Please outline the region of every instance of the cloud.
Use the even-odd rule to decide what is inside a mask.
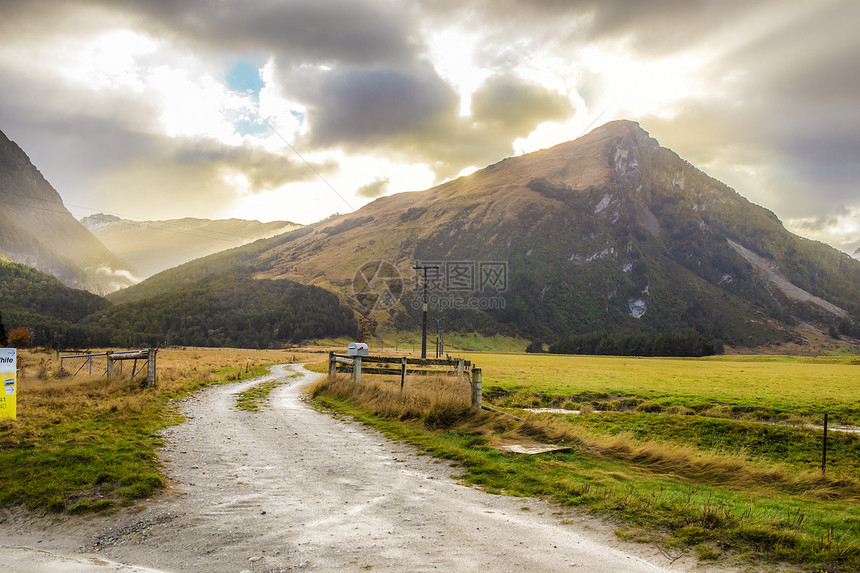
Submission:
[[[176,211],[212,218],[223,216],[224,209],[238,200],[240,194],[254,194],[277,189],[288,183],[315,181],[318,175],[305,164],[288,156],[267,151],[247,145],[231,146],[209,139],[152,137],[145,144],[149,152],[117,164],[93,180],[91,194],[99,205],[107,204],[106,211],[123,212],[133,209],[163,217]],[[335,172],[338,165],[332,161],[311,164],[317,172],[325,174]]]
[[[386,194],[390,182],[390,178],[380,178],[373,181],[358,188],[356,194],[358,197],[374,199]]]
[[[307,64],[357,65],[369,62],[397,63],[411,60],[416,48],[412,41],[412,15],[408,7],[393,0],[372,1],[368,0],[293,0],[286,2],[227,3],[211,0],[170,1],[134,0],[123,2],[121,6],[107,0],[92,2],[111,10],[121,10],[141,20],[140,24],[151,34],[177,44],[184,44],[195,51],[248,53],[275,52],[282,64],[297,65]]]
[[[373,145],[387,138],[401,133],[424,132],[456,115],[459,102],[457,94],[425,63],[413,71],[380,68],[374,69],[347,69],[320,72],[314,75],[298,74],[305,78],[304,87],[297,90],[297,95],[307,107],[311,128],[310,141],[314,146],[351,145]]]
[[[563,121],[572,115],[574,110],[569,97],[536,84],[532,84],[510,75],[494,75],[487,80],[472,97],[472,117],[474,121],[490,125],[498,125],[507,132],[506,136],[510,138],[524,136],[531,132],[541,122],[554,120]]]
[[[860,207],[850,209],[837,209],[834,214],[829,214],[816,217],[804,217],[785,220],[786,227],[792,231],[806,237],[825,242],[849,254],[855,254],[860,247]]]
[[[257,109],[302,153],[327,175],[358,156],[433,170],[437,181],[457,175],[464,167],[488,165],[523,148],[534,149],[577,137],[594,119],[633,118],[668,147],[810,234],[820,232],[811,222],[840,216],[839,230],[860,211],[855,182],[860,178],[860,75],[853,72],[860,47],[860,4],[853,0],[692,2],[673,0],[633,3],[623,0],[351,0],[227,3],[210,0],[131,0],[120,3],[105,0],[1,2],[0,123],[65,195],[82,205],[105,200],[123,212],[126,197],[144,209],[142,195],[203,213],[239,194],[257,197],[292,181],[308,181],[310,172],[291,154],[279,155],[280,142],[255,114]],[[251,86],[258,99],[232,90],[237,62],[265,65],[264,83]],[[371,172],[338,183],[364,197],[383,188],[356,184],[374,178]],[[402,185],[394,175],[385,192]]]

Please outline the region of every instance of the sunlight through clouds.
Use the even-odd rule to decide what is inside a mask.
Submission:
[[[860,76],[848,73],[860,46],[854,23],[860,18],[860,4],[848,0],[697,3],[561,2],[525,3],[516,0],[394,3],[386,0],[322,3],[306,0],[272,3],[223,4],[215,11],[209,1],[115,3],[40,0],[36,10],[27,3],[6,3],[0,23],[0,75],[0,129],[27,150],[71,203],[103,210],[132,202],[147,210],[156,204],[139,200],[144,180],[175,200],[173,213],[142,213],[144,217],[204,215],[240,210],[253,218],[289,218],[280,208],[320,217],[346,206],[313,171],[318,167],[352,206],[367,203],[373,182],[388,180],[384,193],[422,189],[504,159],[569,141],[613,119],[634,119],[664,145],[783,218],[815,222],[795,225],[809,233],[826,224],[831,238],[849,234],[860,213],[860,199],[850,185],[860,177],[860,165],[846,151],[860,145]]]

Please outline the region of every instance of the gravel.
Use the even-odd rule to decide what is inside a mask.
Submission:
[[[651,545],[622,543],[612,533],[613,525],[537,500],[491,495],[458,482],[456,468],[393,442],[358,423],[317,411],[306,403],[302,389],[318,376],[298,365],[276,366],[268,376],[203,391],[180,402],[188,421],[164,431],[165,447],[160,451],[169,481],[168,490],[136,507],[107,516],[39,517],[20,511],[0,513],[0,564],[10,573],[33,571],[69,572],[86,571],[196,571],[240,573],[264,573],[288,571],[582,571],[606,573],[706,570],[687,554],[673,562]],[[268,406],[255,413],[235,409],[236,394],[262,382],[282,379],[299,373],[271,393]]]

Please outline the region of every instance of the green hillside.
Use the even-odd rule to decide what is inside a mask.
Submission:
[[[25,326],[31,330],[33,344],[77,348],[108,346],[154,346],[181,345],[268,348],[309,339],[343,336],[356,337],[357,325],[351,310],[341,305],[335,295],[322,289],[285,280],[254,280],[245,270],[216,271],[199,280],[182,284],[173,292],[129,303],[115,304],[85,291],[68,288],[57,279],[26,266],[0,257],[0,312],[7,330]]]
[[[261,254],[273,248],[290,242],[308,234],[311,229],[304,227],[272,238],[262,239],[246,245],[230,249],[191,261],[173,268],[161,272],[140,283],[110,294],[106,297],[114,303],[139,301],[162,294],[179,290],[215,273],[231,272],[239,269],[252,270],[257,267],[256,258]]]
[[[0,255],[0,309],[7,331],[19,327],[26,327],[31,330],[34,344],[44,344],[54,341],[74,346],[86,344],[86,336],[82,329],[74,325],[88,315],[107,308],[110,304],[107,300],[83,290],[73,289],[66,286],[56,278],[19,263],[12,262]]]
[[[199,280],[173,291],[143,300],[115,305],[85,319],[84,324],[96,330],[113,343],[128,346],[148,345],[153,346],[178,345],[255,348],[268,348],[309,339],[357,335],[357,323],[350,309],[341,305],[336,295],[317,287],[307,286],[286,280],[255,280],[246,270],[217,271]]]

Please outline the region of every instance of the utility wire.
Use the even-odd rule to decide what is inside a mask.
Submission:
[[[251,111],[266,125],[271,129],[273,133],[287,145],[295,154],[300,159],[312,170],[323,183],[328,186],[335,195],[341,199],[352,212],[357,211],[318,170],[301,154],[296,149],[284,136],[279,133],[277,129],[264,117],[255,109],[251,107]]]

